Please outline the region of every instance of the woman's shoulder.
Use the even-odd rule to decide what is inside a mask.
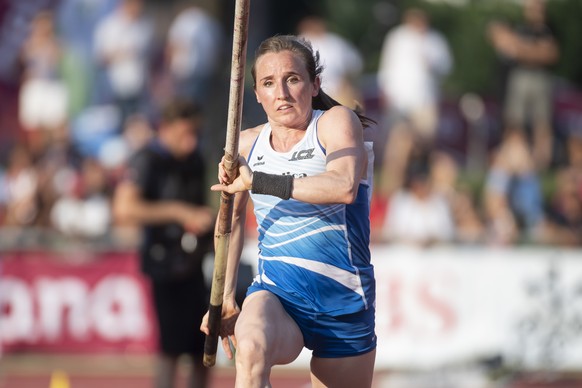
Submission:
[[[353,118],[357,118],[357,117],[354,111],[347,107],[342,105],[337,105],[332,107],[327,110],[323,111],[320,120],[328,121],[332,121],[338,119]]]
[[[340,122],[341,123],[356,125],[361,125],[357,115],[354,111],[349,108],[341,105],[331,107],[329,110],[324,111],[319,120],[318,125],[321,128],[336,128]]]
[[[240,135],[239,146],[239,153],[246,157],[250,151],[255,141],[263,128],[264,128],[265,124],[262,124],[255,127],[245,129],[245,130],[241,131]]]

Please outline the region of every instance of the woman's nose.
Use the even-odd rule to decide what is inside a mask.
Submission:
[[[278,99],[287,99],[287,98],[289,95],[287,86],[285,82],[280,82],[282,83],[278,83],[277,88],[277,94],[276,94]]]

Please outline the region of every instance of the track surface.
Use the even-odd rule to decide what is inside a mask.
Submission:
[[[154,368],[154,359],[148,356],[78,356],[35,355],[5,355],[0,361],[0,388],[153,388],[152,379]],[[296,388],[309,387],[309,372],[304,370],[286,370],[273,371],[272,378],[273,386],[284,388]],[[217,366],[212,369],[212,374],[209,388],[230,388],[234,386],[234,368],[229,366]],[[186,388],[186,371],[187,367],[184,362],[180,367],[177,388]]]
[[[100,356],[33,354],[19,354],[17,355],[4,355],[0,360],[0,388],[153,388],[152,380],[155,362],[153,356],[104,355]],[[582,377],[578,373],[576,377],[548,379],[530,376],[527,378],[517,379],[500,384],[485,384],[487,388],[582,388]],[[272,386],[276,388],[310,388],[309,372],[304,369],[274,368],[271,377]],[[375,376],[373,388],[446,388],[442,383],[424,381],[413,383],[409,381],[403,386],[395,383],[398,372],[391,373],[378,371]],[[234,368],[229,365],[218,365],[213,368],[209,388],[232,388],[234,384]],[[178,380],[176,388],[187,388],[186,375],[187,365],[185,361],[180,365]],[[474,388],[459,385],[457,380],[452,388]],[[479,383],[476,388],[485,388]]]

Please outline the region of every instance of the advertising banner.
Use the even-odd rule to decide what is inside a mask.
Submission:
[[[406,247],[376,247],[373,252],[377,281],[377,326],[378,343],[377,364],[396,368],[432,368],[500,356],[510,363],[525,368],[547,367],[577,369],[582,365],[582,340],[579,335],[582,321],[582,253],[578,251],[535,249],[436,248],[425,250]]]
[[[427,369],[471,362],[493,357],[501,357],[507,362],[521,368],[547,367],[579,370],[582,360],[582,251],[523,248],[501,249],[447,247],[424,249],[402,246],[376,245],[371,248],[377,283],[376,324],[378,343],[376,368]],[[130,253],[111,252],[79,257],[74,261],[56,254],[42,253],[12,253],[3,255],[0,279],[0,338],[5,352],[26,350],[60,352],[152,352],[155,348],[155,322],[152,315],[147,281],[139,274],[137,257]],[[242,255],[249,264],[256,256],[256,245],[248,243]],[[291,367],[309,367],[310,352],[306,350]]]
[[[155,328],[150,305],[148,282],[139,274],[137,257],[131,253],[95,253],[79,252],[75,253],[15,252],[1,254],[0,285],[0,338],[4,352],[28,350],[46,352],[148,352],[155,349]]]

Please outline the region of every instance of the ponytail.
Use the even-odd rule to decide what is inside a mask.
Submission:
[[[326,93],[320,88],[319,92],[317,96],[313,97],[312,102],[312,109],[317,110],[328,110],[335,106],[344,106]],[[363,128],[367,128],[371,126],[376,124],[376,121],[366,116],[361,112],[359,105],[353,110],[357,116],[361,123]]]

